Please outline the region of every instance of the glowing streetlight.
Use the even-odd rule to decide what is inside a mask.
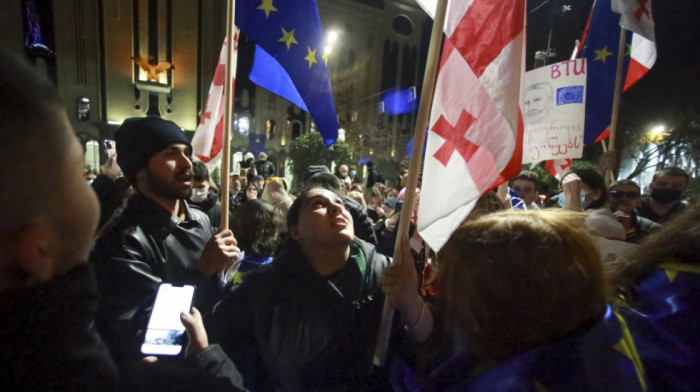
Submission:
[[[334,44],[337,41],[338,37],[338,33],[336,30],[332,30],[328,32],[327,39],[327,43],[330,45]]]
[[[665,125],[658,125],[656,126],[650,130],[650,133],[654,136],[659,136],[663,134],[666,130],[666,129]]]

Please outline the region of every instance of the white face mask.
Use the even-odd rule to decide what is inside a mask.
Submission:
[[[197,188],[193,189],[192,194],[190,198],[193,202],[201,202],[207,199],[208,193],[208,189],[195,189]]]
[[[590,204],[586,199],[587,193],[581,191],[580,196],[580,205],[582,209],[586,209],[589,204]],[[565,208],[566,202],[566,200],[564,192],[560,192],[557,202],[561,208]]]

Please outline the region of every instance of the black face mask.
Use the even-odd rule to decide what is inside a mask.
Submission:
[[[653,189],[650,196],[659,203],[663,204],[667,204],[675,201],[680,200],[682,191],[678,190],[668,189]]]

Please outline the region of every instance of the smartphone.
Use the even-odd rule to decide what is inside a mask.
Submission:
[[[185,332],[185,328],[180,319],[180,312],[189,312],[191,308],[195,287],[190,285],[176,286],[166,283],[162,283],[159,287],[150,317],[145,335],[144,342],[141,347],[141,353],[148,355],[177,355],[181,352],[183,336]]]
[[[106,155],[108,158],[115,154],[116,154],[116,142],[113,140],[105,139],[104,142],[104,146]]]
[[[397,201],[395,205],[394,213],[400,213],[402,209],[403,203],[403,201]]]

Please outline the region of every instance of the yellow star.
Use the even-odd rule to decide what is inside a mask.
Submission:
[[[278,9],[274,7],[273,2],[273,0],[261,0],[261,4],[255,9],[263,10],[265,12],[266,18],[270,18],[269,17],[270,12],[274,11],[278,11]]]
[[[678,271],[673,269],[665,268],[664,269],[665,273],[669,281],[669,282],[673,282],[673,281],[676,277],[678,273]]]
[[[646,390],[645,373],[642,363],[637,351],[636,346],[627,325],[625,320],[619,314],[615,313],[616,316],[620,325],[621,333],[621,339],[612,348],[616,350],[632,361],[634,367],[639,381],[643,389]]]
[[[631,44],[626,44],[626,47],[625,56],[630,56],[631,54]]]
[[[608,56],[612,55],[613,53],[608,51],[607,46],[606,46],[599,50],[593,50],[596,54],[594,61],[598,61],[599,60],[605,63]]]
[[[327,67],[328,56],[328,53],[324,53],[322,57],[323,61],[324,59],[324,63]]]
[[[277,41],[286,43],[287,49],[289,50],[291,46],[291,44],[298,44],[294,36],[295,28],[288,32],[283,28],[281,29],[283,34],[283,36]]]
[[[317,50],[311,50],[311,48],[307,46],[308,54],[304,59],[309,62],[309,69],[311,68],[312,64],[316,64],[317,62],[315,55]]]

